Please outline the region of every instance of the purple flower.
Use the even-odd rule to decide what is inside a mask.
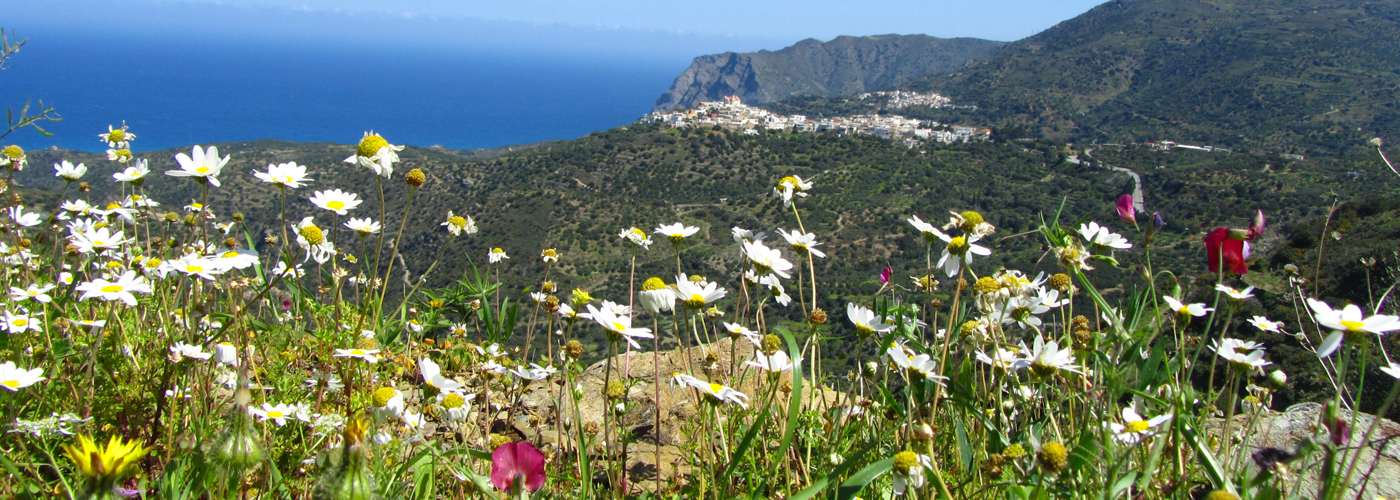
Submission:
[[[1165,224],[1165,222],[1159,211],[1152,214],[1152,222],[1154,230],[1160,230]]]
[[[892,276],[892,268],[888,266],[879,274],[879,280],[883,285],[887,285],[890,283]]]
[[[1133,198],[1131,194],[1124,194],[1117,199],[1116,204],[1116,209],[1121,220],[1136,225],[1136,211],[1134,207]]]
[[[1266,225],[1265,216],[1262,210],[1258,210],[1252,220],[1251,224],[1247,231],[1248,239],[1253,240],[1262,234]]]
[[[528,442],[515,442],[501,445],[492,454],[492,470],[490,478],[494,487],[502,491],[510,491],[516,478],[520,477],[523,488],[533,491],[540,489],[545,481],[545,456]]]

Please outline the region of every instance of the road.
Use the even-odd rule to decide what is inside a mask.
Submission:
[[[1139,174],[1129,169],[1110,165],[1100,162],[1100,165],[1106,168],[1126,173],[1132,177],[1136,183],[1132,194],[1133,198],[1134,209],[1140,212],[1144,211],[1144,195],[1141,178]],[[1078,165],[1083,164],[1077,155],[1068,157],[1066,161]],[[1092,161],[1091,148],[1084,150],[1084,155]]]

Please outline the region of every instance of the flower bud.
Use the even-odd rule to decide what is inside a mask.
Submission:
[[[580,359],[584,352],[584,349],[581,343],[577,340],[570,340],[564,347],[564,351],[571,359]]]
[[[426,179],[424,172],[420,169],[414,168],[405,175],[404,182],[411,187],[415,188],[420,187],[425,183]]]

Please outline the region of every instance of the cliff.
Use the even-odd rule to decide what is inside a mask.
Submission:
[[[738,95],[745,103],[760,104],[799,94],[830,96],[893,88],[927,75],[954,71],[972,59],[993,51],[1005,43],[971,38],[942,39],[923,35],[882,35],[862,37],[843,36],[824,43],[814,39],[807,39],[781,50],[746,53],[731,52],[697,57],[658,100],[653,110],[666,110],[691,107],[703,101],[716,101],[727,95]]]

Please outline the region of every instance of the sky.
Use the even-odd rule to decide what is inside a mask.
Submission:
[[[587,2],[568,0],[7,0],[5,25],[20,32],[47,35],[110,35],[156,37],[214,43],[280,44],[284,43],[419,47],[458,47],[485,50],[556,52],[581,51],[604,52],[622,57],[689,57],[725,51],[777,50],[808,37],[825,41],[840,35],[925,34],[941,37],[973,37],[1009,41],[1026,37],[1089,10],[1101,0],[865,0],[803,0],[799,1],[709,0],[700,3],[669,0],[620,0]]]

